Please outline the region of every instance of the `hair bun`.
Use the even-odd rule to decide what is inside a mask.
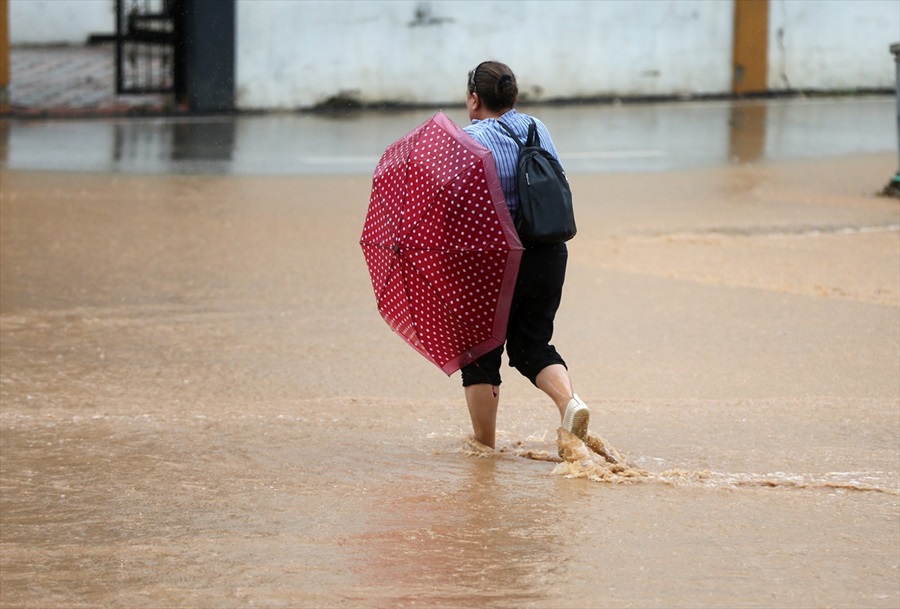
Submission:
[[[504,110],[514,107],[518,96],[518,89],[515,76],[506,64],[495,61],[485,61],[478,65],[469,75],[468,92],[477,93],[488,109],[495,110]]]

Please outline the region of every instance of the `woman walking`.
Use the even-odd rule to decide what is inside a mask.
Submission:
[[[551,398],[560,413],[562,427],[581,438],[586,436],[590,415],[588,407],[574,394],[566,363],[551,343],[555,315],[560,304],[567,261],[566,243],[553,244],[526,244],[521,263],[508,321],[506,347],[510,365]],[[499,177],[510,213],[515,217],[518,206],[516,172],[519,147],[503,126],[512,130],[521,141],[525,141],[530,123],[534,120],[542,147],[559,159],[545,125],[539,119],[515,111],[518,92],[515,76],[509,66],[496,61],[484,61],[469,73],[466,100],[470,123],[464,130],[493,153]],[[505,349],[501,346],[462,368],[462,380],[475,438],[483,444],[494,448],[499,395],[501,358]]]

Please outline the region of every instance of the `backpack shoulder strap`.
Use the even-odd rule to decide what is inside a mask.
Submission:
[[[540,139],[536,128],[536,124],[533,119],[530,122],[530,124],[526,144],[526,146],[540,146]]]
[[[501,121],[497,120],[497,122],[508,134],[516,143],[519,147],[521,149],[526,145],[517,137],[512,129]]]

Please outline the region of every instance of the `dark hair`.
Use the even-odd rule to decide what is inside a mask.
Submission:
[[[468,93],[476,93],[488,109],[495,111],[511,108],[515,105],[518,95],[518,89],[515,76],[511,69],[505,64],[495,61],[486,61],[479,64],[468,74]]]

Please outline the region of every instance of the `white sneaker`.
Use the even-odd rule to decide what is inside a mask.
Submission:
[[[586,435],[590,418],[590,412],[586,404],[575,394],[567,405],[562,424],[563,428],[583,440]]]

